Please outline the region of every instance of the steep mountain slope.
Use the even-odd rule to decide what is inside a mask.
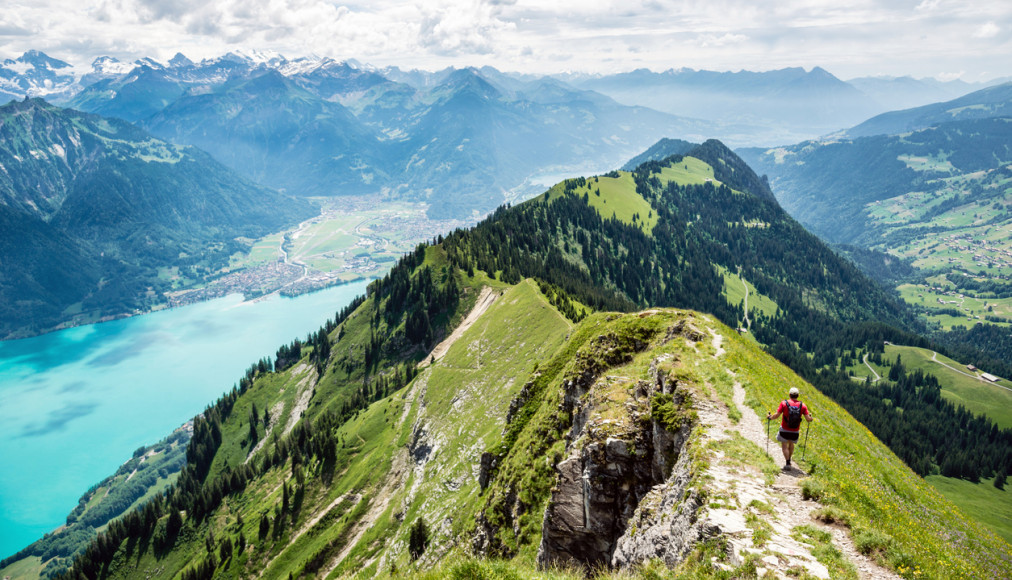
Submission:
[[[160,267],[187,266],[195,279],[226,264],[230,254],[243,247],[238,237],[253,238],[313,214],[309,205],[245,182],[200,151],[164,143],[127,123],[54,107],[40,100],[27,100],[0,107],[0,219],[11,225],[0,230],[5,254],[2,287],[2,334],[45,331],[60,323],[124,314],[159,301],[160,294],[171,286],[158,276]]]
[[[936,219],[953,210],[980,209],[1004,197],[1003,168],[1012,161],[1012,124],[1007,117],[945,123],[908,134],[813,142],[766,150],[744,150],[740,153],[760,172],[767,174],[779,201],[792,215],[832,242],[857,244],[867,247],[895,246],[888,239],[927,234]],[[905,204],[903,211],[880,212],[880,204]],[[962,225],[953,223],[948,229]],[[931,229],[933,235],[941,230]]]
[[[136,122],[157,112],[187,92],[205,93],[228,82],[236,82],[267,71],[289,63],[283,59],[275,59],[259,53],[249,55],[230,52],[220,57],[208,59],[195,63],[179,53],[165,65],[147,57],[127,64],[110,57],[99,57],[93,63],[91,72],[82,76],[81,83],[84,88],[69,101],[60,103],[72,108]]]
[[[979,90],[955,99],[905,110],[883,113],[845,131],[843,135],[850,138],[856,138],[875,135],[892,135],[927,128],[943,122],[1012,116],[1012,81],[1000,85]]]
[[[440,195],[433,196],[431,214],[441,216],[466,214],[473,208],[489,210],[503,202],[507,191],[523,184],[527,178],[541,170],[578,163],[584,165],[613,166],[633,151],[638,151],[664,134],[698,134],[700,123],[639,107],[626,107],[590,91],[577,91],[555,82],[545,81],[525,85],[510,93],[503,92],[474,70],[458,70],[419,98],[431,104],[417,110],[417,124],[408,128],[405,172],[408,188],[428,187]],[[445,183],[453,180],[453,196],[447,193]]]
[[[518,90],[502,91],[472,69],[450,71],[439,84],[422,90],[385,80],[377,75],[331,63],[324,69],[296,70],[290,78],[275,70],[250,71],[251,78],[237,79],[216,88],[188,93],[141,124],[157,135],[175,142],[199,146],[250,179],[300,195],[332,195],[382,191],[396,196],[429,201],[431,217],[469,217],[486,212],[507,200],[506,193],[522,186],[531,175],[559,166],[613,164],[667,133],[696,134],[702,124],[639,107],[626,107],[596,93],[575,90],[552,80],[520,85]]]
[[[183,96],[141,124],[153,133],[173,142],[199,147],[241,174],[262,184],[301,196],[347,194],[379,190],[388,183],[385,168],[388,162],[381,152],[375,135],[342,106],[316,97],[276,71],[268,71],[261,75],[227,84],[214,92]]]
[[[152,115],[163,109],[184,94],[187,89],[186,85],[163,69],[142,64],[124,74],[111,75],[106,78],[98,79],[66,103],[67,107],[109,117],[120,118],[134,123]]]
[[[855,245],[851,253],[866,264],[865,270],[897,289],[931,326],[945,332],[935,337],[951,349],[950,354],[1002,377],[1012,373],[1007,361],[1012,352],[1012,344],[1006,328],[1012,313],[1008,305],[1012,290],[1012,245],[1007,234],[1012,221],[1009,208],[1012,203],[1012,124],[1006,116],[939,123],[932,127],[898,135],[829,140],[767,150],[744,150],[740,152],[758,170],[767,174],[780,202],[789,212],[830,242]]]

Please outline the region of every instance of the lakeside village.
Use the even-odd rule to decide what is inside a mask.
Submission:
[[[420,243],[432,238],[435,232],[448,232],[458,228],[472,226],[476,220],[445,219],[433,220],[426,218],[423,209],[393,211],[382,217],[384,231],[396,232],[396,240],[376,235],[371,228],[354,229],[359,238],[355,244],[343,250],[332,250],[313,256],[290,257],[291,249],[280,254],[276,260],[228,273],[200,288],[178,291],[166,294],[172,307],[190,304],[238,293],[250,300],[276,293],[290,297],[317,291],[332,286],[381,276],[400,255]],[[316,217],[303,223],[300,230],[285,236],[286,245],[304,234],[307,229],[328,221],[355,215],[368,210],[369,202],[377,202],[372,198],[342,200]],[[327,262],[328,271],[317,269],[306,262]]]
[[[277,292],[284,296],[292,297],[326,288],[332,286],[370,277],[380,265],[368,257],[357,257],[346,261],[342,267],[330,272],[323,272],[287,262],[282,259],[230,273],[215,280],[204,287],[174,292],[167,295],[171,307],[181,306],[222,297],[233,294],[242,294],[247,301],[269,295]]]

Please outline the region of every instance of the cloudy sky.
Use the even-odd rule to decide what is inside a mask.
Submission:
[[[822,66],[842,78],[869,75],[910,75],[974,81],[1012,75],[1012,1],[1006,0],[510,0],[138,0],[5,0],[0,17],[0,57],[11,58],[33,48],[80,66],[103,54],[129,61],[146,55],[165,61],[179,50],[196,61],[236,49],[272,49],[290,57],[313,54],[341,59],[354,58],[371,64],[435,69],[450,65],[492,65],[505,70],[545,73],[569,71],[616,72],[644,67],[656,70],[685,67],[716,70],[767,70],[791,66]]]

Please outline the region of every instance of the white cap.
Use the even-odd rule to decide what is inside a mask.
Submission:
[[[800,392],[799,391],[796,387],[792,387],[789,392],[790,396],[794,397],[795,396],[799,396]]]

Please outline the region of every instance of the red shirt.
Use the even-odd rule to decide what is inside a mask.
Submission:
[[[776,413],[782,413],[782,418],[781,429],[785,431],[794,432],[799,432],[801,428],[793,429],[789,428],[787,423],[788,413],[787,405],[794,407],[801,406],[801,414],[806,417],[809,413],[809,412],[806,406],[799,401],[787,400],[781,402]]]

